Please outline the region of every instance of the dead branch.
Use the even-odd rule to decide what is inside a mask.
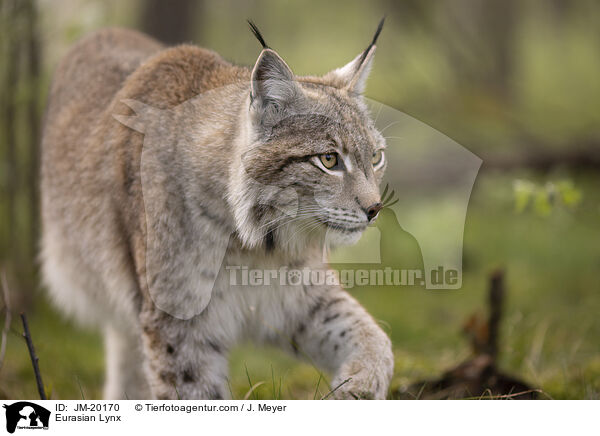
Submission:
[[[498,354],[499,330],[499,326],[502,314],[503,301],[505,292],[504,289],[504,272],[500,269],[493,272],[490,277],[489,302],[489,315],[488,326],[489,332],[487,350],[494,361],[496,360]]]
[[[39,359],[36,354],[25,314],[21,313],[20,315],[22,320],[24,331],[23,336],[25,339],[27,344],[33,367],[37,386],[40,397],[43,400],[47,400],[46,395],[44,389],[41,375],[38,363]]]

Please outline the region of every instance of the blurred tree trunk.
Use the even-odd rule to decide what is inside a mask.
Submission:
[[[193,41],[194,33],[195,18],[203,2],[198,0],[173,0],[169,1],[161,0],[145,0],[142,12],[142,21],[141,26],[144,31],[162,42],[169,44],[174,44]]]
[[[484,88],[500,99],[510,99],[510,80],[512,72],[513,39],[517,8],[515,0],[481,2],[477,0],[461,0],[450,2],[424,2],[417,0],[396,1],[392,0],[385,0],[384,4],[394,20],[400,23],[400,29],[415,30],[437,35],[437,39],[461,81],[469,86],[475,85]]]
[[[432,32],[437,32],[437,39],[461,82],[465,87],[480,87],[495,98],[506,101],[511,99],[511,78],[513,70],[513,57],[515,26],[517,22],[518,3],[514,0],[482,2],[475,0],[460,0],[453,2],[441,2],[430,5],[432,17]]]
[[[383,3],[385,12],[389,14],[391,19],[399,23],[401,29],[412,28],[419,26],[431,26],[433,5],[430,4],[421,0],[407,0],[403,1],[393,0],[385,0]]]
[[[3,118],[2,135],[0,139],[3,155],[1,182],[2,189],[0,201],[3,205],[0,218],[6,230],[0,235],[4,239],[0,245],[0,260],[14,284],[17,309],[21,309],[30,300],[31,290],[35,288],[37,283],[36,262],[37,243],[39,234],[38,173],[41,94],[40,83],[41,70],[37,15],[35,0],[3,0],[0,5],[2,32],[2,60],[1,107]]]
[[[27,22],[25,32],[28,54],[27,70],[29,83],[29,98],[27,104],[27,114],[30,134],[28,155],[29,159],[28,173],[30,218],[29,227],[29,255],[34,267],[38,248],[40,220],[39,195],[39,165],[41,118],[41,101],[42,95],[41,86],[41,55],[36,6],[35,0],[26,0],[26,12]]]
[[[4,140],[5,152],[5,172],[4,176],[5,196],[4,202],[6,206],[6,212],[5,221],[7,225],[7,232],[5,244],[5,251],[2,256],[9,267],[11,271],[19,261],[19,248],[17,242],[17,172],[18,166],[16,136],[17,86],[19,70],[20,41],[17,28],[19,9],[18,1],[10,0],[2,3],[3,23],[5,36],[4,43],[5,67],[3,89],[4,114],[5,124],[4,128],[5,134]]]
[[[512,98],[511,81],[513,69],[514,43],[513,38],[515,33],[516,15],[515,0],[502,0],[504,1],[489,2],[482,10],[482,17],[481,34],[485,36],[487,40],[486,43],[489,47],[494,58],[493,69],[490,74],[486,75],[488,87],[497,93],[497,95],[507,101]]]

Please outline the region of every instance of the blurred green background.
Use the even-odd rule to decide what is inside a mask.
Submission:
[[[50,307],[39,283],[35,258],[39,231],[37,181],[38,152],[41,118],[53,68],[74,42],[97,27],[122,26],[143,30],[169,43],[192,42],[213,49],[230,61],[252,66],[260,50],[244,22],[249,17],[259,25],[268,43],[282,55],[297,74],[322,74],[347,62],[366,47],[381,16],[387,15],[366,95],[428,124],[479,156],[484,161],[471,196],[464,231],[463,288],[456,291],[430,291],[414,288],[355,288],[351,291],[392,336],[396,361],[393,389],[401,388],[423,378],[434,377],[470,356],[471,350],[460,329],[472,312],[485,312],[489,272],[502,267],[506,275],[507,301],[501,324],[500,366],[553,398],[600,398],[600,133],[600,3],[596,1],[493,1],[461,0],[442,2],[376,0],[369,2],[232,1],[0,0],[0,267],[7,280],[12,318],[0,371],[0,398],[36,398],[37,392],[17,313],[27,312],[47,390],[53,399],[100,398],[103,378],[102,339],[97,333],[80,329]],[[231,387],[234,398],[244,398],[251,385],[264,382],[251,393],[260,398],[318,398],[330,390],[316,369],[275,350],[257,351],[247,344],[232,352]],[[425,221],[443,221],[446,211],[442,195],[415,202],[414,215]],[[2,326],[8,311],[5,296],[0,301]],[[393,167],[388,169],[390,181],[394,179]]]

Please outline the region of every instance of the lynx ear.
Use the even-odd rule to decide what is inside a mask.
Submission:
[[[385,18],[385,16],[380,22],[372,41],[368,47],[364,51],[348,64],[329,73],[325,77],[352,93],[361,94],[364,92],[367,80],[372,64],[376,47],[376,43],[383,26]]]
[[[366,56],[363,54],[357,56],[354,60],[342,67],[335,70],[330,73],[337,81],[342,84],[342,87],[350,92],[358,94],[362,94],[366,87],[366,82],[372,66],[372,61],[374,57],[375,47],[374,45],[366,54]]]
[[[301,94],[300,89],[294,78],[294,75],[289,67],[281,57],[272,49],[266,48],[261,53],[253,69],[251,79],[251,95],[252,105],[262,110],[269,109],[275,112],[285,109],[295,102]]]

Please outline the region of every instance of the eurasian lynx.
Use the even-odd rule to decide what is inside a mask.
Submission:
[[[107,356],[105,398],[216,399],[228,397],[228,350],[242,339],[277,345],[331,372],[336,398],[385,398],[394,365],[390,340],[360,305],[337,284],[265,283],[259,286],[235,286],[230,273],[236,269],[323,269],[323,247],[355,242],[381,208],[379,187],[386,164],[383,137],[375,128],[361,95],[372,63],[381,23],[370,46],[347,65],[320,77],[296,77],[281,57],[266,45],[255,26],[251,27],[264,47],[253,69],[232,65],[213,52],[189,44],[168,48],[137,32],[113,29],[100,31],[78,43],[58,67],[50,93],[42,146],[43,276],[55,303],[68,314],[104,330]]]

